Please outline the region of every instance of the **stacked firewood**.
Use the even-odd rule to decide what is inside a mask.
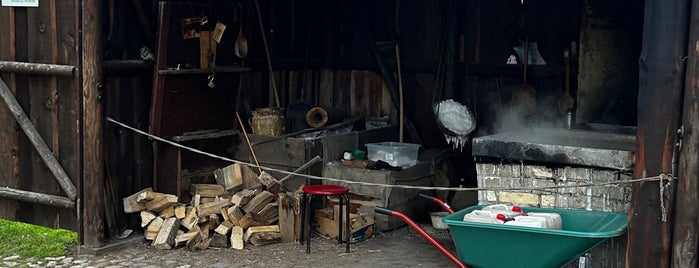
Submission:
[[[281,187],[278,181],[264,171],[259,175],[245,165],[234,164],[215,171],[216,184],[192,184],[190,190],[191,200],[189,204],[178,203],[178,196],[153,191],[151,188],[146,188],[123,199],[125,213],[140,213],[141,222],[146,239],[152,241],[152,245],[159,249],[168,249],[184,246],[191,250],[201,250],[211,247],[230,247],[236,249],[243,249],[246,243],[254,245],[263,245],[279,242],[282,237],[278,223],[279,218],[278,195]]]

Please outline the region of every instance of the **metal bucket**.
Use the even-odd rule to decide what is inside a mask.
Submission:
[[[252,112],[252,116],[249,122],[250,125],[254,134],[269,136],[279,136],[284,134],[285,128],[285,124],[284,109],[275,107],[267,107],[263,108],[258,108]]]

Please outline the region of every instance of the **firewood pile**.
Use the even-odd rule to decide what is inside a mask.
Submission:
[[[144,236],[158,249],[170,249],[178,247],[185,247],[190,250],[203,250],[209,247],[230,247],[236,249],[243,249],[246,243],[257,246],[280,242],[282,238],[282,232],[279,225],[279,212],[288,210],[288,204],[282,211],[279,207],[280,203],[290,203],[284,198],[290,195],[286,193],[279,194],[281,186],[280,182],[264,171],[259,175],[245,165],[234,164],[215,171],[216,184],[192,184],[190,188],[191,200],[189,204],[178,203],[178,196],[153,191],[151,188],[146,188],[123,199],[125,213],[140,213],[141,225],[144,229]],[[291,228],[292,241],[295,225],[293,209],[289,221],[291,226],[283,226],[282,228]]]

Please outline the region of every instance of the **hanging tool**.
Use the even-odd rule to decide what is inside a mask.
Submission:
[[[518,85],[513,89],[510,103],[511,103],[512,108],[518,111],[523,115],[530,115],[536,113],[536,89],[532,86],[527,84],[527,75],[529,50],[528,41],[527,37],[523,45],[524,49],[523,66],[523,80],[522,84]]]
[[[574,99],[570,93],[570,60],[569,51],[565,49],[564,53],[565,69],[565,94],[561,98],[559,104],[559,110],[562,114],[566,114],[574,108]]]
[[[248,52],[248,47],[247,40],[243,33],[243,25],[242,10],[242,6],[239,2],[238,7],[239,29],[239,34],[236,40],[234,50],[236,56],[240,58],[244,58],[247,56]]]
[[[272,68],[271,57],[266,37],[263,22],[259,5],[258,0],[254,0],[255,5],[260,29],[264,47],[265,49],[266,56],[270,78],[270,83],[272,87],[273,92],[276,105],[276,107],[281,107],[280,104],[278,93],[276,85],[276,80],[274,77],[274,73]]]

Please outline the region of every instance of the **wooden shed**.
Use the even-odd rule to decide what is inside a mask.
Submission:
[[[556,127],[565,126],[567,110],[572,110],[577,123],[601,123],[637,127],[634,178],[668,174],[676,177],[662,196],[657,182],[635,182],[629,215],[628,243],[625,263],[626,267],[696,267],[699,216],[693,207],[699,195],[696,179],[699,168],[697,123],[699,4],[688,0],[665,1],[551,0],[386,1],[250,0],[167,1],[121,0],[3,0],[0,9],[0,131],[0,217],[78,231],[81,246],[95,249],[109,244],[126,229],[138,228],[136,220],[123,214],[122,198],[147,187],[181,191],[183,178],[214,166],[223,166],[225,162],[187,153],[114,123],[118,122],[153,135],[232,157],[241,142],[236,112],[247,120],[256,108],[273,107],[286,109],[287,120],[299,119],[298,109],[325,107],[350,115],[398,126],[400,139],[430,148],[451,149],[435,121],[433,103],[451,98],[469,107],[478,125],[472,136],[496,133],[504,122],[502,118],[520,98],[513,96],[515,86],[527,84],[534,88],[536,105],[527,122],[547,122]],[[455,168],[453,186],[465,183],[475,187],[474,161],[468,144],[451,159]],[[308,127],[287,123],[287,133]],[[569,92],[573,103],[562,101]]]

